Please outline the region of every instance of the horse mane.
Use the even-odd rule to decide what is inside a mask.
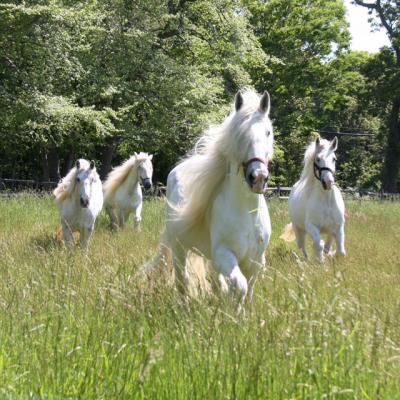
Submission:
[[[308,186],[313,181],[312,179],[314,175],[314,162],[316,150],[316,144],[314,139],[307,147],[304,156],[304,160],[303,162],[304,166],[299,180],[297,184],[302,187]],[[320,139],[319,147],[323,150],[327,149],[330,145],[329,140],[324,139]]]
[[[74,190],[76,181],[76,177],[79,171],[84,170],[90,168],[90,163],[85,159],[79,159],[80,168],[78,170],[75,165],[68,173],[58,184],[56,188],[53,193],[57,202],[62,202],[71,196]],[[98,177],[96,170],[93,170]]]
[[[137,168],[140,163],[150,158],[148,153],[140,152],[139,154],[135,154],[125,161],[120,165],[114,168],[108,175],[103,185],[104,200],[114,195],[116,191],[125,181],[129,175],[133,168]]]
[[[244,122],[259,109],[260,101],[259,95],[250,89],[242,93],[243,101],[241,108],[237,111],[233,108],[230,114],[220,125],[212,126],[202,134],[195,145],[194,150],[178,164],[184,163],[184,167],[179,170],[179,179],[182,189],[182,196],[185,201],[180,204],[172,206],[178,218],[184,220],[185,230],[192,228],[204,220],[217,193],[217,189],[222,183],[229,171],[229,163],[240,165],[246,156],[246,150],[252,139],[251,135],[243,126]],[[272,142],[268,152],[272,158]],[[265,117],[260,114],[260,119]]]

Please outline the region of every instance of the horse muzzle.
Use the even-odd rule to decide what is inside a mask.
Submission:
[[[321,182],[324,190],[331,190],[334,183],[335,182],[322,180]]]
[[[142,180],[143,185],[145,190],[147,190],[151,189],[152,186],[152,182],[150,178],[146,178]]]
[[[80,204],[82,208],[87,208],[89,205],[89,199],[83,199],[81,196],[80,200]]]
[[[259,194],[263,194],[267,188],[268,184],[269,175],[261,172],[255,172],[257,171],[250,173],[247,179],[246,179],[253,193]]]

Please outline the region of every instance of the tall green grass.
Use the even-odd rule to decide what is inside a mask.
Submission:
[[[254,301],[244,317],[237,318],[229,302],[211,295],[203,295],[188,302],[183,300],[165,276],[170,270],[149,282],[137,281],[136,269],[154,253],[163,224],[164,202],[151,199],[144,204],[142,233],[135,233],[131,225],[118,232],[108,231],[106,215],[100,215],[87,255],[77,249],[69,253],[54,240],[59,224],[56,207],[50,198],[26,195],[13,199],[0,199],[0,398],[169,399],[400,399],[400,203],[347,203],[346,242],[348,256],[341,260],[329,260],[323,265],[297,262],[292,253],[296,246],[280,242],[279,235],[288,220],[286,203],[274,201],[269,204],[273,228],[273,236],[267,252],[268,266],[256,284]]]

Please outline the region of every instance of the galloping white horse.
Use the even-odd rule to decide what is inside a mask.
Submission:
[[[152,187],[152,180],[153,168],[151,160],[154,156],[142,152],[138,154],[136,153],[122,164],[111,171],[103,185],[105,206],[110,218],[112,226],[122,227],[128,219],[131,212],[135,213],[134,222],[135,229],[140,229],[142,203],[142,192],[140,182],[141,181],[146,191]]]
[[[103,206],[103,197],[101,180],[97,174],[94,161],[88,161],[84,159],[78,159],[76,164],[62,180],[53,193],[60,212],[63,234],[67,247],[71,247],[74,241],[72,233],[77,230],[80,232],[80,243],[83,248],[86,249],[94,228],[95,221]]]
[[[211,128],[201,136],[192,154],[173,169],[168,176],[167,185],[167,195],[168,203],[165,230],[158,255],[145,266],[149,268],[155,267],[165,262],[166,250],[172,250],[176,282],[180,290],[185,292],[189,281],[186,262],[188,251],[192,250],[212,261],[212,263],[223,291],[232,290],[238,301],[238,310],[247,293],[251,301],[253,286],[259,273],[265,262],[265,250],[269,242],[271,230],[270,218],[264,195],[269,173],[268,163],[273,153],[273,139],[272,126],[269,118],[270,98],[266,91],[262,97],[250,90],[243,93],[237,92],[234,109],[221,125]]]
[[[327,140],[318,138],[309,145],[304,155],[304,167],[300,179],[294,186],[289,197],[289,212],[292,223],[286,226],[285,233],[280,237],[287,241],[294,240],[293,232],[299,247],[307,259],[306,243],[305,239],[307,233],[312,237],[315,256],[318,261],[323,262],[324,254],[333,255],[331,249],[333,238],[336,238],[337,249],[336,254],[345,256],[344,237],[344,225],[345,221],[344,214],[345,209],[341,192],[334,182],[336,154],[338,140],[336,136],[331,142]],[[328,237],[325,243],[321,238],[321,233],[325,233]]]

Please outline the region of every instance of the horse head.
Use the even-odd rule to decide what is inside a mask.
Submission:
[[[259,107],[254,111],[247,114],[241,125],[241,130],[243,131],[245,140],[240,140],[242,149],[242,164],[245,180],[253,193],[260,194],[264,193],[267,186],[269,175],[268,163],[272,156],[273,135],[271,122],[269,118],[270,106],[270,96],[266,90],[259,101]],[[238,92],[235,101],[235,107],[236,113],[240,113],[242,109],[246,107],[245,100],[240,92]]]
[[[324,190],[331,190],[331,189],[335,182],[336,163],[336,159],[335,152],[338,146],[338,140],[336,136],[331,142],[328,142],[328,146],[322,144],[320,138],[318,137],[315,142],[314,172],[316,178],[321,181]]]
[[[92,186],[93,182],[97,179],[95,171],[95,163],[92,159],[88,164],[86,160],[77,160],[76,165],[76,171],[77,169],[76,178],[76,186],[79,193],[81,207],[86,208],[89,206],[90,199],[92,194]]]
[[[152,180],[153,170],[152,161],[153,155],[149,155],[148,157],[139,163],[138,168],[138,172],[140,180],[145,190],[147,190],[151,189],[152,185]]]

